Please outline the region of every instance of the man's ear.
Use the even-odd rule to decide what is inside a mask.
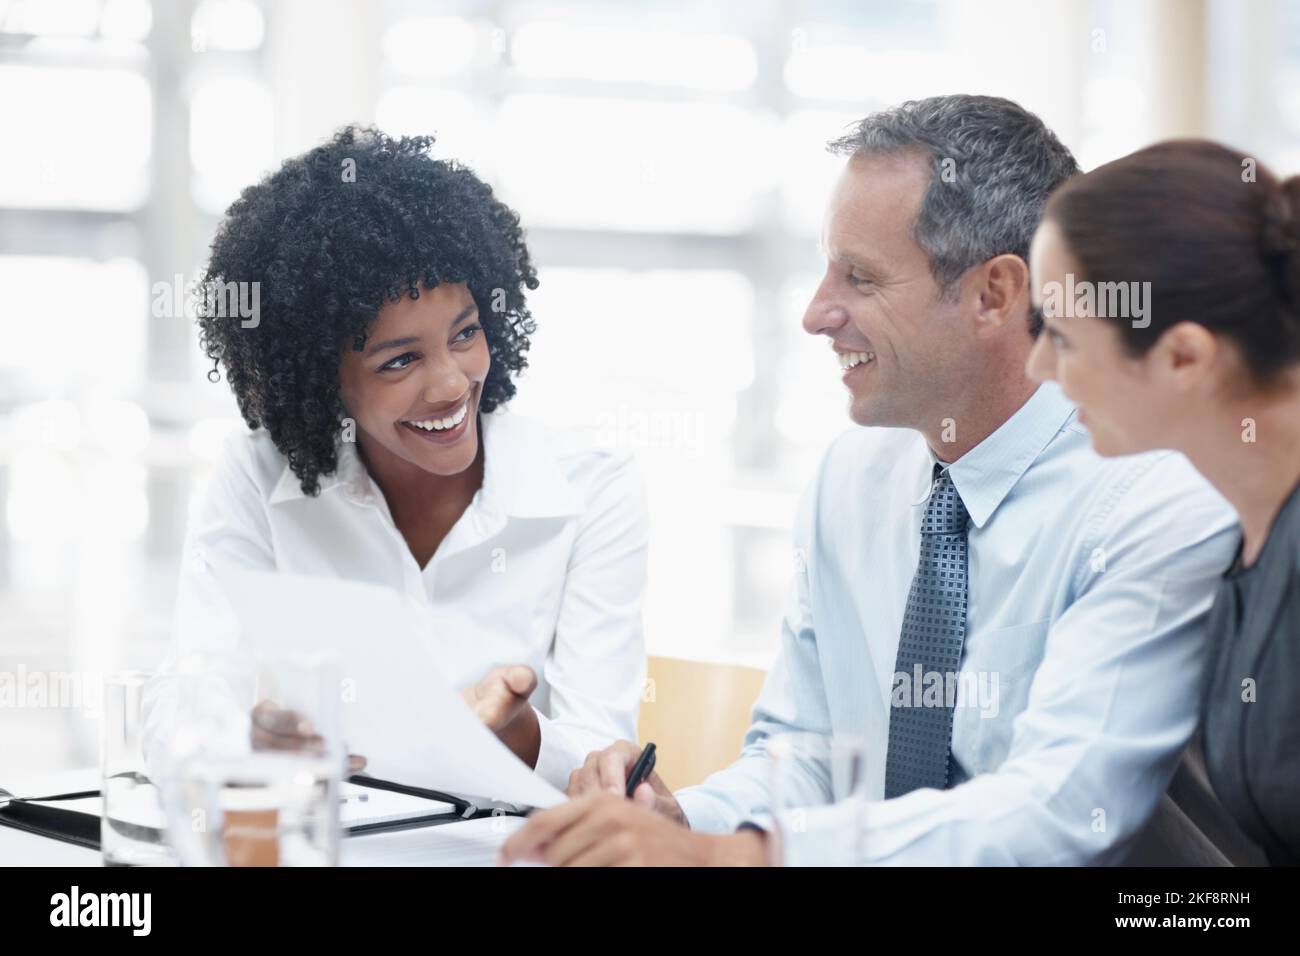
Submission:
[[[1029,301],[1029,268],[1022,258],[1013,254],[1002,254],[988,260],[978,267],[973,277],[975,281],[977,335],[987,335],[1000,332],[1012,323],[1024,324],[1027,320]]]

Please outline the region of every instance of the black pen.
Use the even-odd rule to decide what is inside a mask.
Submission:
[[[653,771],[656,759],[655,754],[656,748],[653,742],[646,744],[634,765],[627,781],[626,790],[626,796],[630,799],[637,788],[649,775]]]

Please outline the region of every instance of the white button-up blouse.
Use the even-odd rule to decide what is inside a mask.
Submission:
[[[471,684],[497,664],[527,664],[540,681],[531,699],[542,731],[536,773],[561,789],[588,752],[620,739],[634,739],[646,665],[640,609],[645,586],[648,526],[643,485],[630,455],[598,450],[577,437],[503,411],[481,415],[485,475],[480,489],[423,570],[417,564],[353,443],[341,443],[337,471],[321,478],[319,496],[307,496],[265,429],[235,436],[227,444],[187,532],[173,645],[165,670],[189,652],[203,649],[204,627],[195,625],[212,586],[210,572],[226,566],[343,579],[387,586],[426,604],[434,622],[431,638],[439,667],[459,688]],[[164,733],[165,707],[150,718],[153,747]]]

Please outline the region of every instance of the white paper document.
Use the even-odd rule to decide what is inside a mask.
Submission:
[[[494,866],[500,849],[509,835],[527,822],[521,817],[503,816],[469,820],[412,830],[370,834],[344,840],[340,850],[340,866]]]
[[[402,821],[437,814],[454,812],[456,808],[451,804],[422,797],[387,791],[353,784],[345,781],[340,788],[340,822],[345,829],[349,827]]]
[[[228,569],[215,573],[239,620],[241,647],[252,655],[332,651],[339,656],[344,739],[348,752],[366,757],[365,774],[384,780],[452,793],[480,795],[517,806],[548,807],[564,801],[564,794],[536,775],[475,717],[440,671],[431,649],[431,618],[415,600],[383,587],[341,580]]]

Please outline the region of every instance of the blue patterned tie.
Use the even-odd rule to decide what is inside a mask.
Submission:
[[[953,713],[952,702],[946,697],[949,673],[955,679],[960,669],[967,614],[967,511],[945,468],[936,463],[934,481],[922,525],[920,557],[908,598],[899,643],[893,688],[902,674],[906,676],[905,706],[891,706],[885,776],[885,797],[892,798],[919,788],[945,789],[948,782]],[[922,706],[923,684],[917,681],[917,665],[922,676],[936,673],[941,684],[942,706]]]

